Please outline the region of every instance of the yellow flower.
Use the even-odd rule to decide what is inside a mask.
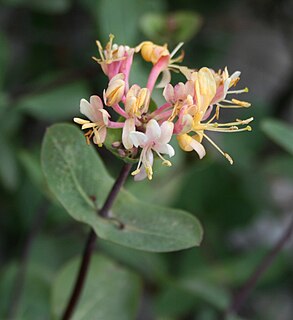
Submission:
[[[150,98],[149,90],[146,88],[141,88],[137,85],[133,85],[129,90],[127,93],[125,103],[125,111],[132,117],[140,117],[143,113],[147,112],[149,104]]]
[[[155,44],[149,41],[145,41],[135,48],[136,52],[142,51],[141,52],[141,54],[144,60],[148,62],[153,62],[151,63],[156,64],[158,62],[161,57],[169,56],[170,58],[170,53],[168,49],[166,44],[162,46],[158,45]]]
[[[119,103],[124,95],[125,87],[124,75],[121,73],[119,73],[111,79],[108,85],[108,87],[106,91],[104,91],[104,100],[105,104],[109,106],[113,106]]]
[[[197,72],[192,72],[190,75],[190,80],[194,82],[194,90],[193,105],[188,106],[188,108],[181,107],[181,109],[175,112],[179,113],[179,120],[184,117],[180,114],[188,112],[188,114],[192,117],[193,121],[191,129],[187,132],[178,133],[177,139],[181,148],[185,151],[190,151],[195,150],[201,159],[205,154],[204,148],[201,143],[204,138],[210,142],[232,165],[233,163],[232,158],[217,145],[204,131],[225,132],[232,132],[249,131],[252,129],[248,124],[254,119],[252,118],[241,120],[237,119],[235,122],[224,123],[212,122],[216,119],[218,119],[218,109],[214,110],[214,115],[211,116],[213,102],[217,93],[217,89],[219,86],[211,70],[207,68],[202,68]],[[244,102],[239,101],[237,106],[247,106]],[[174,109],[179,106],[175,105]],[[238,127],[244,125],[246,127]]]

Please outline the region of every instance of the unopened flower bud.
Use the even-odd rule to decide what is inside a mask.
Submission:
[[[164,56],[170,56],[170,53],[168,49],[167,50],[167,45],[162,46],[158,45],[155,44],[149,41],[144,41],[146,42],[142,42],[136,49],[137,53],[139,51],[141,51],[141,54],[144,60],[148,62],[152,62],[153,64],[157,63],[160,58]]]
[[[118,74],[110,80],[107,90],[104,92],[104,96],[105,104],[109,106],[112,106],[120,102],[124,94],[125,88],[124,76],[121,72],[120,74]]]

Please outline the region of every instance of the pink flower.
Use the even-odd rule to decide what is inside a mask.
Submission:
[[[144,133],[136,131],[130,132],[130,138],[134,146],[142,148],[137,169],[131,174],[136,176],[135,179],[137,181],[145,179],[147,176],[150,181],[152,178],[153,172],[152,168],[153,162],[153,151],[163,160],[163,164],[171,167],[171,162],[163,158],[162,154],[166,154],[170,157],[174,156],[175,152],[172,146],[168,143],[171,139],[173,132],[174,126],[172,122],[166,121],[160,126],[156,120],[152,119],[146,124],[146,132]],[[143,168],[141,169],[142,164]]]
[[[163,96],[165,97],[166,101],[171,103],[174,104],[179,103],[183,104],[184,102],[188,97],[193,98],[194,96],[194,85],[193,81],[190,80],[185,83],[180,82],[176,85],[174,87],[170,84],[167,84],[163,92]],[[193,104],[193,99],[191,101]]]
[[[109,37],[109,41],[104,49],[99,41],[95,41],[98,47],[100,58],[93,57],[93,59],[99,63],[104,73],[108,76],[109,80],[119,73],[124,73],[126,83],[128,84],[128,80],[131,67],[135,50],[135,49],[128,46],[113,44],[114,35],[110,34]]]

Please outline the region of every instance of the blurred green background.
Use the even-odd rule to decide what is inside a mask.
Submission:
[[[250,90],[243,99],[252,102],[251,109],[226,112],[227,119],[254,117],[253,132],[231,135],[215,135],[214,139],[235,159],[233,167],[211,148],[204,160],[199,161],[195,155],[178,151],[173,168],[166,169],[155,167],[155,180],[138,183],[128,182],[127,188],[140,198],[151,202],[185,209],[197,215],[206,230],[202,247],[169,254],[150,254],[124,248],[98,240],[97,250],[138,274],[144,280],[136,319],[191,319],[208,320],[219,319],[236,290],[243,284],[267,251],[275,244],[292,218],[293,198],[293,139],[292,127],[283,127],[282,122],[293,122],[293,0],[287,0],[211,0],[207,1],[137,0],[1,0],[0,6],[0,210],[0,319],[51,319],[52,284],[60,267],[70,259],[80,255],[88,228],[73,221],[48,192],[40,168],[40,151],[42,138],[47,127],[55,122],[72,122],[72,118],[79,115],[79,100],[94,94],[101,94],[106,84],[106,78],[91,57],[98,54],[95,40],[107,41],[109,33],[115,34],[117,43],[133,46],[146,39],[162,44],[168,41],[170,50],[184,40],[185,64],[195,68],[206,66],[219,70],[227,66],[231,73],[237,70],[242,72],[240,88],[248,86]],[[291,239],[265,274],[241,310],[242,319],[279,320],[291,320],[293,316],[293,243]],[[136,61],[132,73],[132,80],[144,86],[149,67]],[[122,164],[105,150],[98,150],[109,170],[115,176]]]

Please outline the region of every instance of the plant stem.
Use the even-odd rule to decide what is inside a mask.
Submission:
[[[62,317],[62,320],[69,320],[73,314],[77,304],[83,288],[86,277],[88,271],[91,258],[95,245],[97,237],[94,231],[92,229],[88,236],[84,249],[82,259],[74,287],[67,305]],[[105,218],[109,218],[109,212],[118,194],[126,180],[130,172],[132,165],[130,164],[125,164],[122,169],[109,194],[103,206],[99,211],[99,215]]]
[[[275,245],[266,255],[259,264],[248,279],[244,284],[238,293],[234,298],[230,306],[226,312],[226,316],[230,314],[237,314],[244,303],[256,285],[258,281],[261,277],[271,265],[278,254],[293,234],[293,218],[291,222],[279,240]]]

